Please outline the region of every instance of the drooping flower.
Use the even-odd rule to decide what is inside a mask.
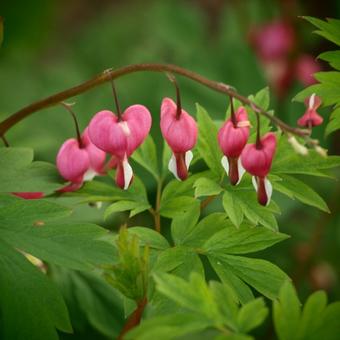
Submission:
[[[316,110],[318,109],[321,104],[321,98],[313,94],[305,100],[305,104],[307,108],[307,109],[303,116],[299,118],[297,122],[299,126],[306,127],[310,128],[322,124],[323,120],[323,118],[318,114]]]
[[[295,69],[295,74],[297,79],[305,86],[309,86],[316,83],[317,82],[313,75],[318,72],[321,71],[321,67],[317,60],[311,55],[306,54],[302,54],[304,55],[299,56],[296,62]]]
[[[249,126],[250,126],[247,113],[245,107],[239,107],[235,114],[235,124],[232,120],[232,118],[227,119],[227,120],[220,129],[218,133],[218,141],[224,155],[222,158],[221,162],[229,177],[231,185],[235,185],[239,183],[245,171],[242,166],[239,158],[243,149],[248,141],[249,135]]]
[[[128,161],[128,157],[141,145],[147,136],[150,130],[152,121],[150,113],[146,107],[141,105],[133,105],[126,109],[120,118],[110,111],[106,110],[98,112],[92,119],[89,125],[89,136],[92,143],[100,149],[112,155],[112,162],[110,161],[111,166],[117,168],[116,175],[116,185],[123,189],[127,189],[131,183],[133,176],[133,171]]]
[[[196,122],[192,116],[182,109],[179,111],[175,102],[169,98],[164,98],[161,107],[161,114],[160,125],[162,134],[173,153],[168,166],[169,170],[174,174],[177,179],[184,180],[188,177],[188,169],[193,156],[191,149],[196,145],[198,131]]]
[[[267,177],[271,167],[276,148],[276,138],[275,134],[270,132],[263,136],[260,140],[253,144],[246,145],[241,155],[241,159],[242,165],[246,171],[250,173],[253,176],[252,181],[256,191],[257,191],[258,202],[262,205],[267,205],[269,204],[272,192],[272,186]]]
[[[94,176],[102,174],[106,156],[105,152],[97,148],[90,140],[88,134],[88,129],[86,128],[83,133],[80,141],[74,138],[69,139],[64,142],[59,151],[57,157],[57,167],[62,177],[66,180],[72,182],[68,185],[58,191],[60,192],[65,192],[78,190],[82,185],[84,181],[92,180]]]

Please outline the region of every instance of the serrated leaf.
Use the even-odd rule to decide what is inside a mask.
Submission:
[[[338,70],[340,70],[340,51],[338,50],[334,51],[329,51],[321,53],[318,57],[319,58],[323,60],[328,62],[332,67]]]
[[[208,196],[218,195],[219,193],[223,191],[223,189],[219,184],[212,180],[207,178],[202,177],[195,181],[195,182],[193,186],[195,189],[195,197]]]
[[[237,195],[235,195],[231,192],[227,191],[225,191],[223,195],[222,203],[225,210],[232,223],[237,227],[239,227],[243,220],[244,215],[243,212],[242,208],[239,201],[237,197]]]
[[[228,226],[216,233],[209,239],[205,243],[202,248],[207,254],[217,256],[227,254],[244,254],[254,252],[265,249],[279,242],[288,238],[290,236],[280,233],[271,231],[266,228],[250,226],[245,224],[238,229],[233,226]]]
[[[56,328],[65,332],[72,332],[67,310],[61,295],[52,282],[20,254],[10,247],[4,242],[0,240],[0,269],[2,274],[0,277],[0,289],[2,293],[0,296],[1,316],[0,323],[0,337],[3,339],[24,339],[28,338],[40,340],[51,339],[58,339]]]
[[[304,203],[308,205],[313,206],[323,211],[330,213],[329,209],[325,201],[310,187],[301,181],[291,176],[280,174],[282,181],[273,181],[273,188],[278,191],[290,197],[291,198],[295,198]]]
[[[224,254],[220,254],[217,256],[208,256],[209,260],[211,258],[215,259],[215,264],[219,263],[219,266],[223,266],[225,271],[229,271],[254,288],[262,294],[271,299],[275,299],[278,295],[281,286],[288,278],[286,274],[283,271],[273,264],[267,261],[260,259],[248,258],[241,256],[237,256]]]
[[[130,211],[130,217],[132,217],[139,213],[140,213],[152,207],[148,204],[143,203],[135,201],[126,201],[122,200],[114,203],[107,207],[107,208],[104,213],[104,219],[106,219],[111,215],[117,212]]]
[[[160,175],[159,172],[157,160],[157,155],[156,146],[150,134],[145,140],[141,146],[133,153],[132,158],[132,159],[138,163],[142,166],[152,174],[156,180],[158,180]]]
[[[208,166],[218,178],[222,178],[221,177],[224,171],[221,165],[221,159],[223,155],[218,145],[217,138],[217,127],[209,116],[206,110],[197,103],[197,112],[198,130],[199,128],[198,136],[199,134],[198,140],[197,147],[200,154],[203,159]]]
[[[200,252],[202,251],[201,247],[203,247],[204,243],[213,235],[219,231],[230,225],[224,213],[211,213],[196,224],[191,224],[190,227],[185,229],[182,234],[181,244],[191,247],[195,249]]]

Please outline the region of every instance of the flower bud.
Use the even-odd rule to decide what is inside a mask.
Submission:
[[[88,137],[88,131],[86,128],[81,138],[81,145],[79,145],[79,141],[73,138],[65,141],[59,150],[56,161],[59,172],[64,179],[71,182],[71,184],[59,190],[61,192],[66,192],[78,190],[82,185],[84,181],[92,180],[94,176],[102,174],[102,170],[104,165],[106,156],[104,152],[93,145]]]
[[[267,205],[269,204],[272,192],[272,187],[270,182],[266,177],[271,169],[272,161],[275,153],[276,147],[276,137],[274,133],[268,133],[261,138],[259,143],[246,145],[241,155],[241,161],[243,166],[246,171],[250,173],[253,177],[252,179],[254,187],[257,192],[258,202],[262,205]]]
[[[131,183],[133,175],[132,169],[128,162],[128,158],[143,142],[147,136],[150,130],[152,121],[150,113],[147,108],[141,105],[134,105],[127,108],[119,119],[113,112],[106,110],[98,112],[92,119],[89,125],[89,136],[92,143],[102,150],[112,155],[109,166],[117,168],[116,175],[116,183],[120,188],[127,189]]]
[[[321,67],[317,60],[312,56],[307,54],[304,54],[299,57],[296,62],[295,70],[296,78],[306,87],[316,83],[317,82],[313,75],[315,73],[321,71]]]
[[[305,100],[305,104],[307,108],[307,109],[303,116],[299,118],[297,122],[299,126],[306,127],[310,128],[322,124],[323,120],[323,119],[316,111],[319,107],[321,104],[321,98],[317,96],[313,94]]]
[[[188,169],[193,156],[190,150],[196,145],[198,131],[196,121],[185,111],[183,109],[178,117],[177,112],[177,105],[169,98],[164,98],[161,107],[161,116],[160,125],[162,134],[170,148],[172,149],[173,154],[169,162],[168,168],[175,176],[178,180],[185,180],[188,176]]]
[[[222,157],[221,162],[229,177],[231,185],[237,185],[240,181],[244,172],[245,172],[240,162],[239,157],[248,140],[249,136],[249,128],[250,124],[248,120],[248,116],[246,111],[244,107],[239,107],[235,114],[236,125],[232,122],[233,121],[229,118],[220,129],[218,133],[218,141],[224,155],[226,156]]]

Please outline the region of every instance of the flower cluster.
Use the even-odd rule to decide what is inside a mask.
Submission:
[[[218,136],[218,141],[224,155],[221,162],[227,173],[231,184],[236,185],[240,182],[245,170],[253,176],[253,184],[257,192],[258,202],[263,205],[269,204],[272,192],[272,187],[269,181],[266,177],[269,173],[276,148],[276,137],[274,133],[268,133],[253,144],[247,144],[249,136],[249,132],[250,126],[247,113],[245,107],[240,107],[234,115],[232,108],[231,118],[227,119],[219,131]]]

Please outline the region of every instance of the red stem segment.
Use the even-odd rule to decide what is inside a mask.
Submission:
[[[237,123],[234,107],[233,98],[230,94],[229,96],[230,100],[231,114],[231,120],[234,127],[235,128],[237,127]]]
[[[143,312],[147,303],[147,298],[145,297],[138,303],[137,307],[134,312],[130,315],[126,322],[117,339],[118,340],[122,340],[124,339],[124,335],[130,330],[137,326],[140,322],[142,317]]]
[[[182,111],[181,100],[180,92],[178,84],[176,79],[174,75],[170,73],[167,73],[168,79],[174,84],[176,91],[176,107],[177,105],[176,117],[177,121],[179,119]]]
[[[63,102],[61,103],[71,115],[74,121],[76,130],[77,138],[80,149],[81,148],[83,147],[82,138],[81,140],[81,135],[78,122],[76,116],[76,115],[72,110],[70,104],[68,104]]]
[[[223,83],[210,80],[200,75],[175,65],[167,64],[134,64],[114,70],[108,70],[81,84],[58,93],[31,104],[19,110],[0,123],[0,136],[2,136],[13,126],[25,118],[33,113],[58,104],[63,101],[87,91],[101,84],[128,74],[144,71],[159,72],[166,72],[175,73],[190,79],[216,91],[229,95],[246,105],[250,105],[255,111],[263,115],[269,119],[282,130],[302,137],[311,135],[308,130],[292,127],[282,121],[259,107],[246,97],[239,94],[230,86]]]

